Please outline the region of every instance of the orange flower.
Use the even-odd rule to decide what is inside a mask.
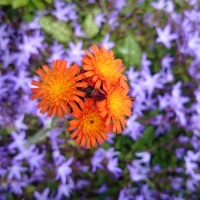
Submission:
[[[82,60],[83,64],[83,68],[86,72],[84,73],[87,79],[88,77],[91,83],[91,81],[95,83],[95,88],[100,89],[102,85],[104,90],[112,85],[120,84],[123,88],[127,89],[128,85],[127,87],[126,81],[127,79],[122,73],[125,69],[122,65],[122,61],[119,59],[115,59],[113,54],[114,54],[112,50],[107,50],[103,47],[102,46],[100,50],[95,44],[91,48],[94,54],[94,55],[88,51],[86,50],[85,52],[87,56],[84,56]]]
[[[106,117],[106,125],[108,125],[111,123],[113,123],[113,132],[120,133],[122,132],[121,124],[125,129],[126,121],[126,116],[130,116],[131,114],[131,110],[132,102],[130,96],[127,95],[127,91],[120,87],[112,87],[108,90],[107,91],[107,98],[102,101],[97,101],[96,103],[98,110],[99,108],[100,113],[103,118]]]
[[[60,60],[52,61],[53,69],[49,69],[47,65],[43,65],[43,70],[39,69],[35,72],[41,77],[41,82],[33,80],[31,84],[38,87],[36,88],[31,88],[33,93],[32,100],[39,98],[41,100],[37,106],[38,109],[42,108],[39,112],[43,114],[48,111],[48,116],[53,116],[57,115],[61,118],[64,117],[64,113],[69,114],[69,109],[68,104],[72,107],[76,107],[75,101],[81,105],[84,103],[80,98],[85,96],[85,93],[77,89],[78,87],[83,88],[87,88],[87,83],[80,81],[85,78],[83,73],[78,75],[80,68],[76,65],[70,66],[68,69],[66,66],[68,61]]]
[[[85,98],[85,104],[80,106],[81,110],[78,107],[74,108],[72,114],[76,119],[69,121],[69,125],[68,130],[70,131],[75,130],[70,136],[72,139],[76,137],[75,144],[83,146],[87,145],[87,148],[91,148],[91,146],[96,146],[97,144],[96,139],[100,144],[103,143],[108,137],[109,136],[105,133],[107,132],[111,132],[113,127],[109,126],[111,125],[105,126],[105,119],[102,118],[97,108],[96,108],[94,100],[90,98]]]

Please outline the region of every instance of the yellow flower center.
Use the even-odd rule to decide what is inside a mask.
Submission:
[[[115,58],[113,57],[112,57],[107,54],[101,54],[103,55],[99,55],[96,59],[96,64],[97,68],[96,73],[102,75],[102,78],[103,80],[107,78],[108,79],[112,82],[117,82],[121,74],[116,66],[118,63],[118,61],[113,59]]]
[[[42,89],[43,89],[49,105],[60,105],[63,100],[67,102],[74,93],[75,88],[76,90],[74,78],[68,71],[63,72],[65,73],[58,72],[54,72],[50,75],[45,77],[44,81],[42,85]]]
[[[99,133],[103,132],[105,127],[105,125],[98,111],[90,110],[88,110],[88,112],[82,119],[80,124],[81,124],[83,128],[82,128],[84,135],[88,138],[95,137],[99,135]]]
[[[111,115],[118,119],[119,119],[123,116],[126,116],[127,114],[127,108],[131,107],[128,104],[127,98],[124,94],[123,96],[123,90],[116,90],[118,89],[114,90],[110,95],[109,94],[107,100],[109,112],[111,113]]]

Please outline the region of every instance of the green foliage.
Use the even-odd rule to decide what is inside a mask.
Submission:
[[[30,0],[12,0],[12,6],[14,9],[22,7],[27,5],[29,1]]]
[[[95,37],[98,33],[100,29],[99,28],[94,21],[94,18],[92,14],[87,14],[84,21],[83,22],[83,29],[88,37],[88,38],[92,38]]]
[[[43,0],[49,4],[53,3],[53,0]]]
[[[122,59],[124,64],[126,67],[135,66],[139,66],[141,61],[141,50],[139,45],[132,35],[132,34],[129,33],[128,35],[120,39],[119,42],[116,43],[115,49],[116,57],[118,57]]]
[[[154,131],[155,133],[155,128],[152,126],[148,126],[144,132],[143,134],[143,138],[144,142],[147,146],[148,148],[152,147],[155,136]]]
[[[24,7],[24,12],[23,19],[27,22],[29,22],[34,18],[35,14],[35,7],[31,1],[27,4],[28,5]]]
[[[11,0],[0,0],[0,5],[10,5],[11,4]]]
[[[33,3],[38,10],[44,10],[45,8],[45,3],[41,0],[32,0]]]
[[[40,18],[39,22],[43,30],[57,40],[58,40],[58,42],[66,44],[70,39],[72,32],[72,28],[66,23],[62,21],[63,22],[60,22],[56,20],[51,16],[45,16]]]
[[[53,3],[53,0],[0,0],[0,5],[5,6],[11,5],[13,9],[15,9],[19,8],[24,7],[26,8],[29,4],[33,4],[34,6],[34,12],[36,9],[40,10],[44,10],[46,7],[45,3],[46,5],[46,3],[50,4]]]

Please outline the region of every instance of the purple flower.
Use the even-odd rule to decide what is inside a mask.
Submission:
[[[152,95],[153,92],[155,88],[159,88],[159,89],[163,88],[163,85],[161,83],[161,74],[159,73],[155,73],[157,74],[152,75],[148,73],[143,73],[143,77],[144,79],[142,85],[142,87],[150,94],[148,95]]]
[[[19,43],[18,46],[19,49],[25,56],[26,57],[29,59],[31,54],[38,54],[38,53],[37,45],[39,44],[35,43],[34,39],[33,41],[32,38],[27,36],[27,35],[24,34],[23,37],[23,43]]]
[[[99,189],[98,187],[98,194],[101,194],[107,191],[108,187],[107,188],[107,184],[103,184]]]
[[[104,149],[100,148],[96,150],[91,160],[92,168],[92,172],[96,172],[97,168],[103,168],[102,164],[101,163],[104,159],[105,156],[104,153],[105,152]]]
[[[134,194],[134,189],[132,188],[124,188],[121,190],[120,191],[118,200],[132,200],[134,195],[133,192]]]
[[[134,154],[138,157],[140,157],[140,159],[141,163],[149,163],[151,158],[151,154],[150,156],[149,152],[137,152]]]
[[[198,167],[197,161],[199,161],[200,157],[200,152],[195,153],[190,150],[188,150],[187,153],[188,154],[184,157],[186,169],[186,174],[188,174],[192,176],[193,176],[194,180],[195,178],[194,179],[195,175],[197,179],[197,177],[195,171]]]
[[[148,175],[150,168],[149,169],[150,154],[147,152],[139,152],[141,153],[136,153],[137,156],[141,157],[141,160],[134,160],[132,161],[132,165],[128,164],[127,165],[128,171],[129,169],[130,176],[132,181],[136,181],[136,182],[147,178],[148,176]]]
[[[112,147],[107,150],[105,150],[102,148],[97,149],[94,155],[91,160],[92,167],[92,171],[94,172],[98,169],[96,168],[103,168],[102,164],[100,163],[106,158],[108,159],[108,163],[107,167],[109,167],[110,171],[113,172],[115,172],[111,170],[121,171],[119,169],[115,168],[116,165],[118,160],[114,159],[113,161],[113,157],[119,154],[119,152],[117,151]],[[110,164],[109,162],[110,160]]]
[[[22,131],[18,134],[15,132],[11,132],[11,136],[13,140],[13,141],[8,147],[10,151],[13,151],[15,149],[19,150],[23,150],[24,149],[24,145],[26,142],[25,137],[26,135],[24,131]]]
[[[183,108],[183,104],[187,103],[190,99],[189,97],[182,97],[181,94],[181,84],[182,86],[181,82],[178,82],[177,84],[173,86],[172,95],[171,104],[172,108],[174,108],[176,110],[181,110]]]
[[[54,198],[57,199],[61,199],[62,196],[69,197],[72,189],[74,188],[74,183],[72,179],[71,178],[71,177],[68,178],[68,182],[67,184],[63,184],[59,185],[56,197]]]
[[[116,27],[119,26],[119,22],[117,21],[118,15],[119,14],[118,11],[113,11],[109,14],[108,19],[108,23],[113,31],[114,30],[115,30]]]
[[[163,110],[167,108],[169,105],[170,107],[170,103],[171,97],[167,92],[166,94],[163,95],[165,96],[158,95],[157,98],[159,102],[159,109]]]
[[[15,156],[14,159],[19,161],[25,159],[29,160],[29,158],[33,156],[34,149],[37,147],[35,145],[31,145],[31,146],[27,148],[23,147],[20,149],[20,153]]]
[[[73,25],[74,28],[74,32],[75,36],[80,37],[86,37],[86,36],[85,32],[81,29],[81,26],[77,23],[74,22]]]
[[[124,9],[122,8],[125,7],[127,3],[126,4],[126,0],[115,0],[114,3],[114,8],[120,12]]]
[[[136,70],[132,67],[131,66],[127,72],[126,70],[126,73],[128,76],[129,81],[133,82],[137,82],[137,81],[139,77],[139,72],[138,71],[134,71]]]
[[[55,1],[54,3],[55,9],[52,13],[57,19],[61,21],[65,21],[67,22],[71,20],[73,21],[74,20],[78,18],[75,8],[76,6],[73,4],[68,3],[66,4],[65,2],[61,1]]]
[[[34,149],[36,150],[32,153],[32,156],[28,159],[27,160],[30,166],[30,171],[32,171],[32,172],[36,169],[41,169],[41,165],[42,166],[44,162],[44,158],[46,153],[45,151],[42,153],[38,153],[38,149]]]
[[[162,58],[161,62],[162,68],[171,68],[171,62],[175,61],[174,60],[172,57],[171,58],[169,54],[168,54]]]
[[[15,86],[14,87],[14,91],[16,91],[21,88],[25,93],[29,94],[30,92],[31,80],[32,80],[29,76],[28,78],[29,73],[27,71],[23,70],[19,70],[18,75],[19,76],[11,76],[10,80],[12,80],[13,81]]]
[[[110,49],[114,47],[115,45],[115,43],[113,42],[109,42],[110,35],[108,34],[106,34],[105,38],[103,40],[100,44],[106,48],[106,49]]]
[[[94,20],[98,27],[101,27],[102,26],[102,22],[103,23],[106,21],[105,16],[105,14],[104,13],[100,13],[96,14],[96,15]]]
[[[10,41],[10,39],[8,38],[4,38],[6,39],[1,39],[0,42],[1,40],[0,45],[0,50],[3,50],[8,49],[8,44]]]
[[[28,129],[27,125],[23,123],[24,117],[26,115],[22,114],[19,116],[18,117],[14,122],[14,125],[15,127],[18,131],[23,130],[27,130]]]
[[[151,61],[147,59],[147,55],[148,54],[144,53],[142,55],[141,66],[142,64],[142,69],[146,72],[150,74],[150,71],[149,66],[151,65]]]
[[[169,0],[168,1],[162,0],[157,1],[159,2],[152,2],[151,4],[155,9],[160,10],[165,10],[167,12],[173,12],[174,8],[174,6],[173,2]]]
[[[0,27],[0,42],[3,38],[8,37],[7,30],[6,30],[8,26],[7,24],[2,24]]]
[[[118,151],[114,151],[116,150],[112,147],[110,148],[106,151],[104,152],[104,156],[109,159],[111,159],[115,156],[120,154],[120,152]]]
[[[134,141],[141,137],[144,129],[144,126],[138,122],[136,121],[137,117],[134,113],[130,118],[127,119],[127,124],[126,128],[123,133],[125,135],[127,135],[131,137]]]
[[[67,161],[63,163],[59,166],[58,165],[57,172],[55,179],[57,179],[55,180],[61,179],[62,184],[66,184],[66,178],[71,174],[72,170],[69,166],[72,162],[73,161],[73,157],[70,157]]]
[[[198,0],[185,0],[192,6],[198,5]]]
[[[178,37],[179,36],[175,33],[169,33],[171,32],[171,28],[169,24],[168,25],[167,24],[163,30],[160,27],[156,28],[157,34],[158,34],[158,38],[156,40],[157,43],[161,43],[160,42],[164,44],[168,49],[171,47],[171,41],[177,39]]]
[[[21,178],[21,172],[23,172],[27,170],[27,168],[23,167],[22,167],[20,163],[15,163],[17,162],[11,164],[13,165],[10,167],[8,167],[8,174],[7,179],[11,179],[15,178],[20,180]]]
[[[23,187],[27,186],[28,183],[24,181],[16,181],[12,180],[9,184],[10,191],[16,194],[22,195],[21,194],[23,193],[22,188]]]
[[[82,180],[78,180],[76,184],[76,188],[80,189],[80,190],[84,188],[82,187],[89,185],[90,182],[88,180],[80,179]]]
[[[25,53],[22,51],[18,52],[12,54],[13,56],[13,63],[14,61],[17,68],[23,67],[21,68],[23,69],[29,65],[29,61],[30,55],[29,53]]]
[[[175,152],[177,159],[182,159],[185,152],[185,149],[183,148],[177,148],[175,151]]]
[[[108,133],[108,137],[107,142],[111,144],[115,143],[114,142],[113,138],[114,139],[116,135],[117,134],[112,133]]]
[[[65,50],[63,45],[61,44],[57,44],[59,43],[55,40],[54,39],[53,45],[50,47],[51,55],[47,60],[49,63],[52,63],[53,60],[64,59],[65,55],[64,54]]]
[[[110,158],[107,164],[107,169],[112,173],[116,176],[114,177],[119,177],[123,170],[117,166],[118,164],[118,158],[114,157],[116,158]]]
[[[13,61],[14,60],[13,55],[10,51],[9,53],[9,50],[6,48],[4,51],[2,58],[2,61],[4,69],[6,69]]]
[[[73,63],[77,63],[79,65],[83,64],[82,63],[82,56],[85,55],[84,51],[82,49],[83,42],[81,41],[80,41],[76,44],[75,44],[71,42],[69,42],[69,50],[67,50],[68,65],[71,65]]]
[[[95,3],[95,0],[88,0],[88,3],[91,4]]]
[[[48,199],[49,192],[49,188],[45,188],[45,190],[41,193],[40,193],[36,191],[34,191],[34,196],[36,199],[37,200],[48,200],[49,198]]]
[[[0,72],[0,101],[1,99],[4,95],[5,95],[8,90],[8,88],[4,86],[5,82],[5,80],[9,77],[5,75],[2,75]]]

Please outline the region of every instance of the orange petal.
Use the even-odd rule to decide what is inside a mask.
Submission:
[[[56,106],[54,106],[52,115],[54,116],[58,114],[57,113],[58,107]]]
[[[102,83],[102,80],[100,79],[98,79],[95,85],[95,88],[99,89]]]
[[[49,107],[49,105],[47,104],[45,105],[44,105],[40,111],[40,113],[44,114],[47,110]]]
[[[40,85],[41,87],[41,83],[37,81],[33,80],[32,80],[31,84],[39,87]]]
[[[64,112],[62,108],[63,107],[58,106],[58,116],[59,118],[63,118],[64,116]]]
[[[100,143],[98,144],[102,144],[104,142],[103,138],[99,135],[97,138],[97,141]]]
[[[93,53],[92,55],[89,51],[85,50],[85,54],[90,57],[93,57]]]
[[[89,138],[87,141],[87,147],[85,148],[90,149],[91,147],[91,140]]]
[[[93,147],[97,146],[96,139],[93,137],[92,136],[91,141]]]
[[[48,115],[46,116],[51,117],[53,112],[53,107],[50,107],[49,112],[48,110]]]
[[[83,136],[81,142],[80,146],[81,144],[81,146],[85,146],[86,142],[86,139],[84,135]]]
[[[83,74],[87,77],[90,77],[96,74],[94,74],[94,71],[93,71],[88,71]]]
[[[71,134],[70,137],[72,139],[76,137],[79,133],[81,131],[77,130]]]

